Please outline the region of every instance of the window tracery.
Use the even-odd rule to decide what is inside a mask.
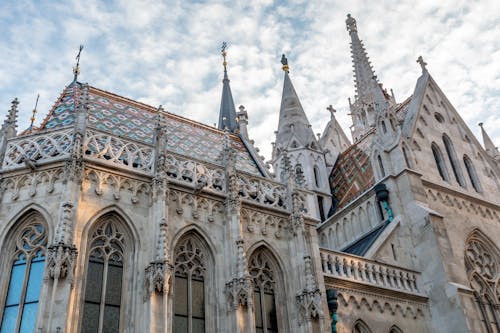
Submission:
[[[1,320],[0,332],[31,332],[35,331],[35,325],[38,308],[39,298],[42,283],[47,242],[47,233],[44,225],[37,216],[31,216],[26,224],[14,235],[15,243],[15,249],[11,258],[11,268],[9,282]]]
[[[205,332],[205,296],[206,258],[204,248],[197,236],[191,234],[183,238],[176,247],[175,252],[175,268],[174,291],[174,333],[198,333]]]
[[[87,271],[83,317],[82,332],[118,332],[120,328],[123,276],[125,244],[125,239],[124,234],[115,219],[106,219],[94,231],[91,238]]]
[[[273,266],[269,257],[264,251],[258,250],[251,258],[249,261],[249,273],[253,280],[254,284],[254,298],[255,320],[256,333],[274,333],[278,332],[278,320],[276,310],[275,287],[276,282],[275,278],[275,274],[272,268]]]
[[[500,306],[500,291],[498,287],[500,283],[500,278],[498,268],[500,261],[499,249],[478,231],[474,231],[466,244],[465,251],[465,263],[471,287],[473,289],[474,295],[483,324],[488,332],[500,332],[500,314],[499,310]]]

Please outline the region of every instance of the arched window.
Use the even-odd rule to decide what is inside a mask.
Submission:
[[[101,218],[92,232],[89,244],[87,271],[82,324],[82,332],[116,332],[120,331],[120,323],[122,316],[122,286],[124,281],[123,276],[124,268],[131,264],[125,260],[125,249],[126,243],[125,234],[120,221],[114,215],[108,215]]]
[[[206,290],[205,286],[207,265],[207,247],[202,239],[195,232],[190,232],[181,238],[175,248],[175,268],[174,291],[174,333],[201,333],[205,332],[205,316],[206,318],[205,299]]]
[[[402,150],[406,166],[409,168],[411,168],[412,167],[409,159],[407,150],[403,145]]]
[[[389,333],[403,333],[403,332],[400,328],[395,325],[393,325],[390,329]]]
[[[489,332],[500,332],[500,304],[496,283],[497,283],[498,269],[500,265],[500,249],[483,234],[476,229],[468,238],[465,248],[465,264],[470,283],[475,299],[479,316],[482,322],[482,326]]]
[[[320,187],[320,172],[318,166],[315,165],[313,169],[314,173],[314,175],[316,187]]]
[[[431,147],[436,164],[437,168],[442,179],[449,182],[449,178],[448,173],[446,169],[445,163],[443,159],[442,154],[437,144],[433,143],[432,143]]]
[[[366,323],[365,323],[360,319],[359,319],[354,323],[353,333],[371,333],[371,331]]]
[[[9,256],[9,266],[10,274],[6,298],[2,299],[3,307],[1,323],[0,328],[0,332],[34,332],[37,314],[40,291],[42,283],[46,248],[47,242],[47,233],[45,224],[37,213],[32,212],[26,217],[17,230],[12,236],[12,242],[6,241],[10,246],[2,252],[2,256]]]
[[[460,186],[465,187],[465,184],[460,166],[457,159],[455,151],[453,145],[451,141],[447,135],[443,135],[443,143],[444,143],[447,154],[452,167],[453,172],[456,179]]]
[[[470,180],[472,185],[476,192],[481,192],[481,188],[480,183],[478,178],[473,164],[469,157],[466,155],[464,155],[463,160]]]
[[[267,333],[278,333],[278,322],[276,306],[275,288],[276,280],[272,256],[263,249],[258,249],[251,257],[249,261],[249,272],[253,279],[254,285],[254,299],[255,321],[256,332]]]
[[[381,175],[382,178],[386,176],[384,166],[381,158],[380,155],[377,155],[377,160],[378,162]]]

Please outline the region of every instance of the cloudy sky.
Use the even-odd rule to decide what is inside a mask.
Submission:
[[[280,61],[281,54],[286,52],[290,66],[290,75],[315,132],[321,132],[330,116],[326,108],[330,103],[338,110],[337,117],[348,134],[350,122],[347,110],[347,98],[354,95],[348,34],[345,27],[345,14],[350,13],[357,19],[359,34],[366,47],[377,75],[386,88],[393,88],[397,101],[402,101],[412,93],[421,69],[414,59],[423,54],[431,74],[474,132],[479,135],[477,123],[482,121],[496,144],[500,146],[500,4],[499,0],[463,1],[459,0],[379,1],[374,5],[367,1],[274,1],[270,0],[196,1],[40,1],[6,0],[0,2],[0,102],[4,115],[9,108],[11,99],[18,97],[21,102],[20,128],[26,128],[38,92],[40,96],[38,122],[42,120],[64,87],[71,82],[74,60],[80,44],[85,45],[81,60],[81,82],[156,106],[162,104],[168,111],[208,124],[217,123],[220,100],[222,72],[220,46],[223,40],[229,44],[228,60],[232,91],[236,105],[244,104],[248,112],[250,135],[268,160],[277,125],[283,77]]]

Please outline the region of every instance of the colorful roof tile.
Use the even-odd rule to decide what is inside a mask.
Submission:
[[[155,126],[157,111],[154,107],[119,96],[93,87],[89,87],[88,98],[88,127],[107,132],[120,137],[137,141],[147,144],[152,144]],[[167,133],[169,150],[175,153],[207,162],[217,164],[222,163],[219,159],[223,148],[224,132],[200,123],[166,112]],[[37,130],[44,130],[55,129],[72,125],[75,120],[75,112],[81,85],[77,83],[67,86],[42,124]],[[241,140],[237,135],[231,135],[233,148],[237,150],[237,169],[246,172],[258,175],[262,175],[253,159]]]
[[[341,208],[350,202],[372,186],[374,183],[374,178],[373,171],[369,156],[355,144],[340,154],[330,175],[329,180],[332,193],[338,201],[338,205],[337,208]]]

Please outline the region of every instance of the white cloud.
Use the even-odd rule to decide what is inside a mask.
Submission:
[[[354,95],[348,34],[345,28],[345,14],[350,13],[357,19],[359,32],[379,78],[386,88],[391,88],[400,102],[412,93],[420,70],[415,60],[421,53],[428,63],[429,71],[474,132],[479,135],[477,123],[482,121],[495,142],[500,146],[500,61],[500,3],[490,0],[471,3],[467,1],[380,1],[371,6],[362,1],[299,1],[277,2],[266,0],[249,2],[245,1],[188,2],[182,1],[136,1],[118,2],[91,0],[70,2],[44,3],[23,1],[0,3],[0,29],[5,32],[0,37],[0,104],[5,112],[16,95],[21,101],[20,127],[27,127],[37,92],[41,94],[39,113],[46,113],[62,90],[72,79],[72,68],[78,45],[84,43],[80,79],[94,86],[155,105],[162,104],[170,111],[209,124],[217,123],[221,90],[222,69],[219,48],[223,39],[229,42],[229,72],[235,105],[243,104],[249,112],[249,132],[268,160],[277,125],[283,77],[279,60],[282,52],[286,52],[290,63],[292,79],[315,133],[321,132],[329,117],[326,106],[332,103],[337,110],[337,117],[347,132],[350,124],[347,99]]]

